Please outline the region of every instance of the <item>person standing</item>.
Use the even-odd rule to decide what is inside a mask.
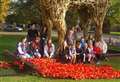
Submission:
[[[74,28],[69,28],[71,29],[68,29],[66,36],[66,40],[68,45],[76,43],[75,42],[75,35],[74,31],[75,33]]]
[[[96,59],[96,63],[99,64],[100,64],[101,54],[102,56],[102,50],[99,45],[99,42],[95,42],[95,44],[93,48],[93,51],[95,55]]]
[[[44,26],[40,33],[40,40],[41,38],[40,43],[41,47],[40,45],[41,51],[42,56],[43,58],[44,51],[44,47],[47,42],[47,28],[48,27]]]
[[[35,24],[32,24],[32,25],[28,31],[27,36],[27,41],[30,42],[34,40],[35,38],[39,36],[38,30],[36,28]]]

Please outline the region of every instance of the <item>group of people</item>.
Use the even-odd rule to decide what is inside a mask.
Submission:
[[[88,38],[89,39],[85,39],[85,38],[81,36],[80,39],[77,37],[81,35],[77,35],[77,30],[74,28],[70,28],[72,29],[68,29],[64,42],[64,47],[62,51],[63,51],[61,55],[62,55],[62,60],[63,58],[66,62],[75,63],[80,63],[78,62],[86,63],[90,63],[97,62],[95,63],[99,64],[101,59],[105,59],[108,60],[107,55],[108,57],[107,53],[108,49],[107,43],[102,39],[101,41],[95,41],[95,40],[91,34]]]
[[[53,58],[55,50],[55,45],[53,44],[51,39],[47,39],[47,30],[45,26],[41,31],[41,33],[39,33],[39,31],[35,28],[35,24],[34,24],[32,25],[31,25],[30,29],[28,31],[27,37],[23,38],[22,38],[21,42],[18,43],[17,48],[17,56],[21,57],[22,58],[31,58],[35,57],[42,58],[42,57]]]
[[[58,55],[60,55],[60,59],[63,59],[61,60],[67,63],[78,63],[82,62],[83,63],[87,63],[85,62],[89,63],[93,62],[94,59],[98,65],[101,58],[101,56],[106,56],[107,50],[107,45],[105,41],[104,40],[98,41],[100,42],[95,42],[94,39],[90,39],[86,40],[85,39],[84,37],[81,37],[80,40],[77,39],[76,30],[75,30],[72,28],[67,31],[65,39],[63,44],[63,48],[60,54]],[[21,57],[22,58],[30,58],[34,57],[43,58],[55,58],[56,56],[56,52],[55,54],[56,49],[54,44],[53,43],[51,39],[47,39],[47,30],[45,26],[39,35],[39,33],[35,28],[35,27],[34,23],[28,31],[28,34],[26,38],[22,39],[22,41],[18,43],[17,48],[17,56]]]
[[[65,46],[64,47],[63,53],[64,51],[64,58],[66,62],[75,63],[80,63],[78,62],[87,63],[93,63],[93,61],[97,63],[98,64],[99,64],[101,59],[106,57],[107,55],[107,44],[103,40],[99,42],[94,42],[93,40],[89,40],[87,41],[82,37],[81,39],[72,44],[67,44],[67,41],[64,42]]]

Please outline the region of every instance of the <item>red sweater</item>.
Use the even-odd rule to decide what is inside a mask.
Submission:
[[[95,54],[96,55],[100,55],[102,51],[101,48],[97,47],[94,47],[93,50]]]

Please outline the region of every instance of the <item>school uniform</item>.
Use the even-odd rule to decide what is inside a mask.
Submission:
[[[34,40],[32,43],[32,53],[35,57],[39,57],[40,59],[41,55],[40,44],[41,43],[36,43]]]
[[[44,57],[53,58],[55,53],[55,48],[54,44],[51,44],[50,47],[47,43],[44,47]]]
[[[76,48],[76,61],[79,62],[79,60],[83,60],[83,49],[81,48]]]
[[[76,61],[76,48],[68,48],[68,46],[65,50],[65,58],[67,63],[75,63]]]

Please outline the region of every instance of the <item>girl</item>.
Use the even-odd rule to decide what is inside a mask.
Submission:
[[[69,44],[67,48],[66,46],[66,50],[64,51],[66,51],[66,55],[65,55],[67,62],[74,63],[76,62],[76,50],[75,45],[71,44],[70,46]]]
[[[93,48],[93,42],[90,40],[88,43],[88,62],[89,62],[93,61],[91,60],[94,59],[95,55],[94,57]]]
[[[100,60],[102,52],[102,50],[99,46],[99,42],[96,42],[94,48],[93,46],[93,51],[96,57],[96,60],[97,64],[100,64]]]
[[[36,37],[35,40],[32,41],[32,51],[34,56],[37,57],[41,58],[40,49],[40,38],[38,37]]]
[[[86,58],[87,58],[89,52],[88,48],[88,44],[86,43],[84,44],[83,53],[83,62],[85,63],[86,62]]]
[[[79,41],[77,41],[76,44],[76,61],[79,62],[79,60],[83,60],[83,49],[82,49]]]
[[[44,57],[51,58],[55,57],[54,56],[55,51],[55,47],[51,40],[48,40],[47,44],[44,46]]]
[[[28,43],[26,41],[28,40],[25,38],[20,42],[18,43],[17,50],[18,54],[16,55],[19,56],[21,58],[30,58],[30,54],[29,56],[27,49],[28,47]]]

